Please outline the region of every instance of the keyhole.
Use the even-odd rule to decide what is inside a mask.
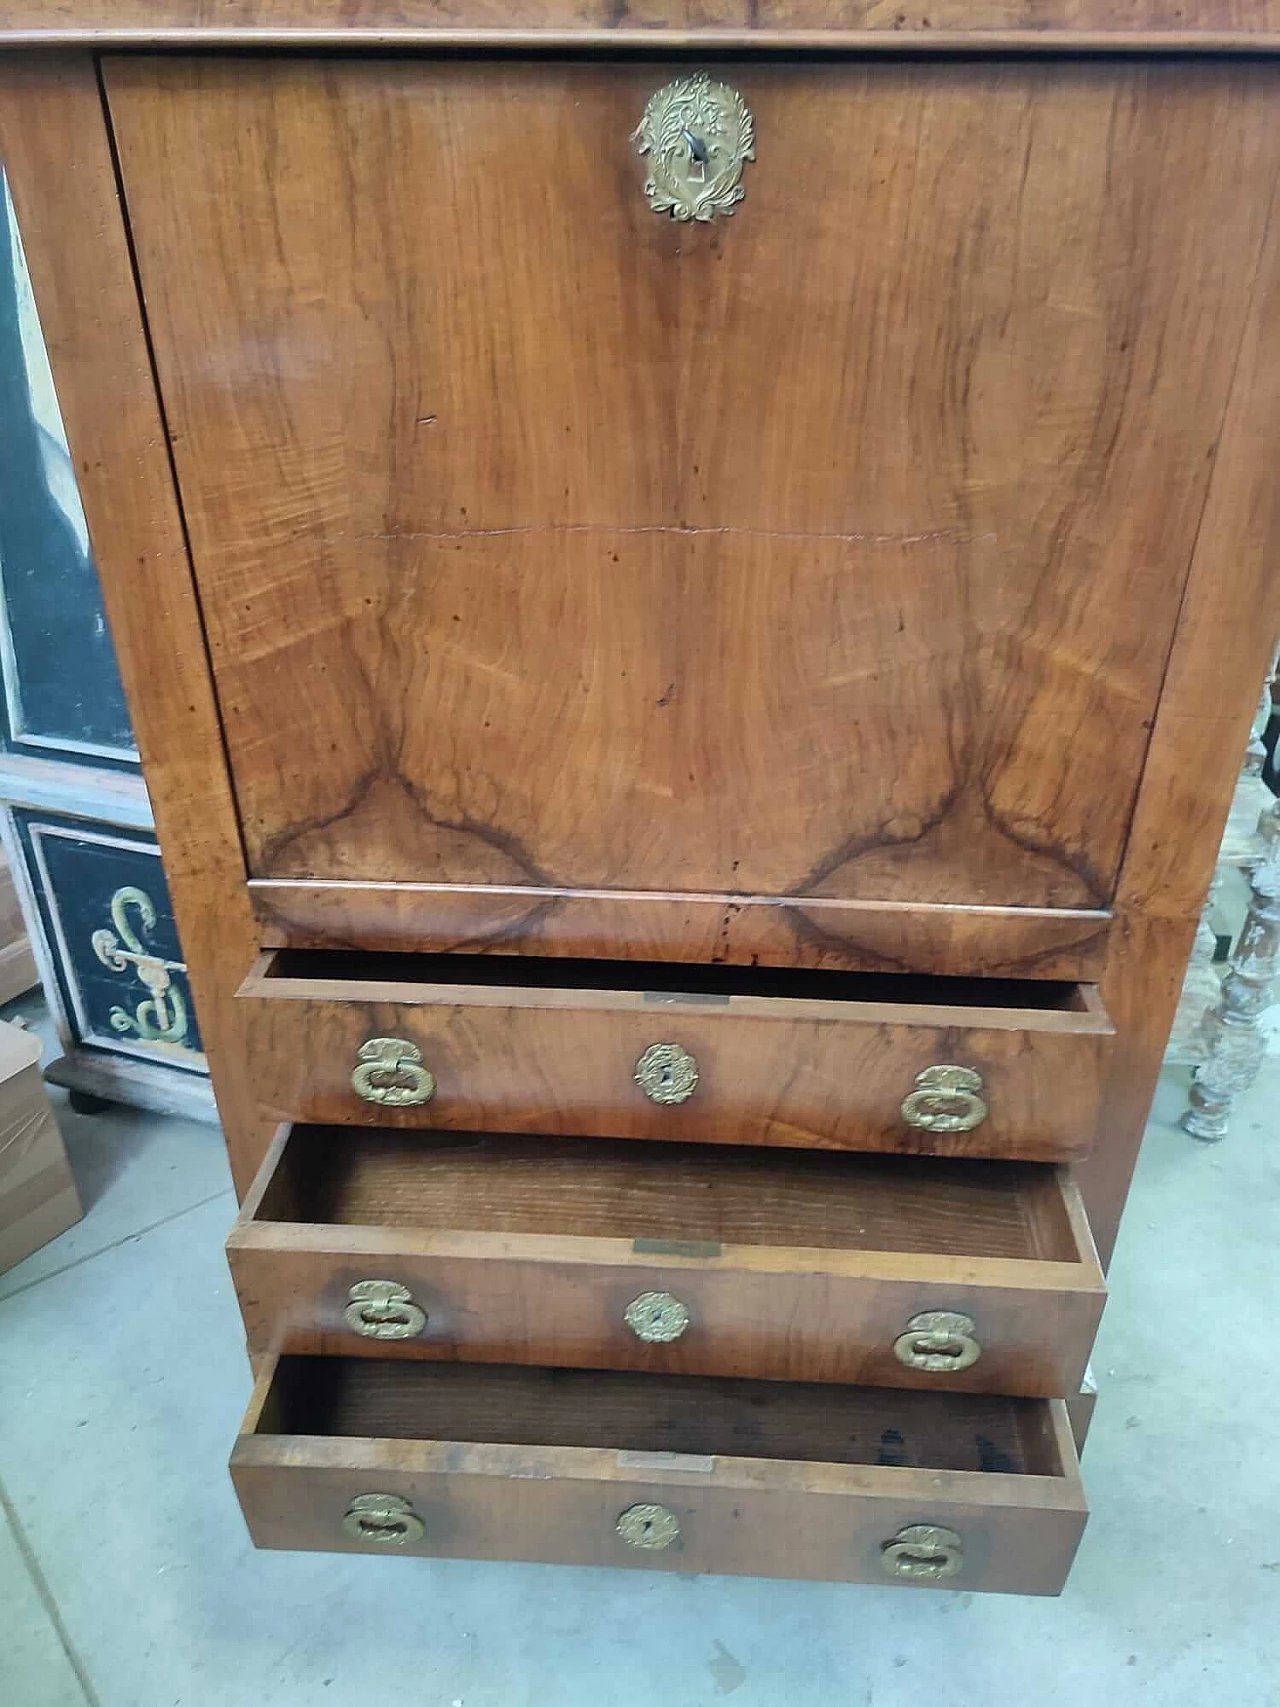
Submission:
[[[706,143],[686,128],[682,128],[682,136],[688,149],[693,170],[690,175],[700,182],[705,180],[705,169],[709,156]]]

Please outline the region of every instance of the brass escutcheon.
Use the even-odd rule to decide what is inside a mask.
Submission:
[[[972,1130],[986,1120],[989,1110],[979,1093],[983,1090],[983,1078],[975,1070],[955,1065],[935,1065],[917,1074],[914,1089],[903,1101],[900,1112],[909,1127],[930,1132],[951,1133]]]
[[[955,1576],[963,1566],[963,1546],[960,1536],[951,1529],[929,1524],[915,1524],[902,1527],[894,1537],[882,1544],[881,1559],[884,1572],[895,1579],[928,1582]]]
[[[643,189],[651,209],[682,222],[709,222],[718,214],[731,215],[745,194],[741,181],[745,163],[755,159],[753,118],[742,96],[731,87],[699,72],[670,81],[652,95],[632,139],[639,153],[650,158],[650,172]]]
[[[668,1292],[644,1292],[631,1301],[624,1312],[625,1323],[641,1341],[648,1343],[670,1343],[680,1338],[689,1326],[690,1313],[682,1302]]]
[[[395,1494],[369,1493],[357,1496],[352,1500],[342,1520],[343,1533],[353,1539],[378,1545],[401,1545],[422,1540],[426,1527],[405,1498]]]
[[[623,1511],[616,1521],[616,1532],[628,1545],[647,1550],[661,1550],[671,1545],[679,1538],[680,1526],[675,1514],[665,1507],[657,1504],[635,1504]]]
[[[365,1280],[355,1283],[349,1290],[343,1317],[347,1326],[362,1336],[383,1340],[405,1339],[419,1334],[427,1323],[426,1313],[414,1302],[408,1289],[396,1282],[383,1280]]]
[[[422,1051],[408,1040],[389,1038],[371,1038],[361,1045],[351,1079],[353,1090],[366,1102],[395,1107],[425,1104],[434,1096],[436,1085],[435,1077],[422,1064]]]
[[[661,1105],[682,1104],[692,1096],[699,1082],[699,1070],[695,1058],[678,1044],[663,1041],[647,1048],[637,1061],[634,1074],[635,1081],[650,1100]]]
[[[934,1373],[955,1373],[970,1367],[980,1359],[982,1348],[977,1338],[974,1321],[965,1314],[947,1311],[929,1311],[915,1315],[908,1321],[905,1331],[894,1341],[893,1350],[899,1361],[907,1367]]]

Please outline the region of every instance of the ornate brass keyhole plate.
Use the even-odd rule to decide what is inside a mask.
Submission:
[[[907,1323],[906,1331],[894,1341],[893,1350],[899,1361],[909,1368],[935,1373],[955,1373],[971,1367],[981,1356],[982,1348],[977,1338],[974,1321],[965,1314],[946,1311],[930,1311],[915,1315]]]
[[[665,1507],[657,1504],[636,1504],[623,1511],[617,1520],[616,1529],[622,1540],[632,1547],[648,1550],[661,1550],[673,1544],[679,1538],[680,1526],[675,1514]]]
[[[384,1340],[404,1339],[416,1336],[426,1326],[427,1314],[414,1302],[408,1289],[398,1283],[384,1280],[362,1280],[350,1288],[344,1314],[346,1325],[361,1336]]]
[[[369,1493],[354,1497],[346,1511],[341,1526],[344,1534],[351,1538],[376,1545],[393,1546],[419,1541],[425,1535],[425,1526],[408,1501],[397,1494]]]
[[[914,1090],[902,1101],[901,1112],[906,1124],[915,1129],[939,1133],[954,1133],[972,1130],[987,1120],[989,1110],[980,1093],[984,1087],[982,1076],[974,1070],[960,1066],[939,1064],[928,1068],[916,1075]]]
[[[699,1082],[699,1071],[696,1059],[678,1044],[663,1041],[647,1048],[637,1061],[634,1074],[635,1081],[650,1100],[661,1105],[682,1104],[692,1096]]]
[[[357,1095],[367,1102],[392,1107],[420,1105],[429,1102],[435,1094],[436,1080],[422,1063],[422,1051],[408,1040],[389,1038],[371,1038],[361,1045],[351,1077],[351,1084]]]
[[[886,1574],[897,1579],[924,1582],[939,1580],[957,1575],[963,1566],[963,1545],[960,1536],[951,1529],[929,1524],[917,1524],[904,1527],[881,1546],[881,1562]]]
[[[700,72],[668,82],[651,97],[632,139],[640,155],[650,157],[650,174],[643,189],[653,212],[666,212],[679,221],[709,222],[718,214],[732,214],[746,193],[740,182],[745,163],[755,159],[754,119],[741,95],[729,86]]]

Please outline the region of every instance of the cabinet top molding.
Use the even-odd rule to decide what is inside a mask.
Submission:
[[[729,50],[742,47],[888,51],[955,50],[1280,52],[1280,0],[929,0],[52,0],[9,0],[0,19],[0,48],[84,46],[105,50],[150,47],[383,47],[391,50],[477,46],[491,49],[624,47],[641,50]]]

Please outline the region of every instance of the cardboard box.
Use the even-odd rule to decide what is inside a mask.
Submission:
[[[82,1211],[62,1139],[40,1070],[41,1044],[37,1037],[16,1026],[0,1021],[0,1273],[9,1269],[82,1218]]]
[[[4,852],[0,848],[0,1004],[7,1003],[39,984],[39,976],[13,879]]]

